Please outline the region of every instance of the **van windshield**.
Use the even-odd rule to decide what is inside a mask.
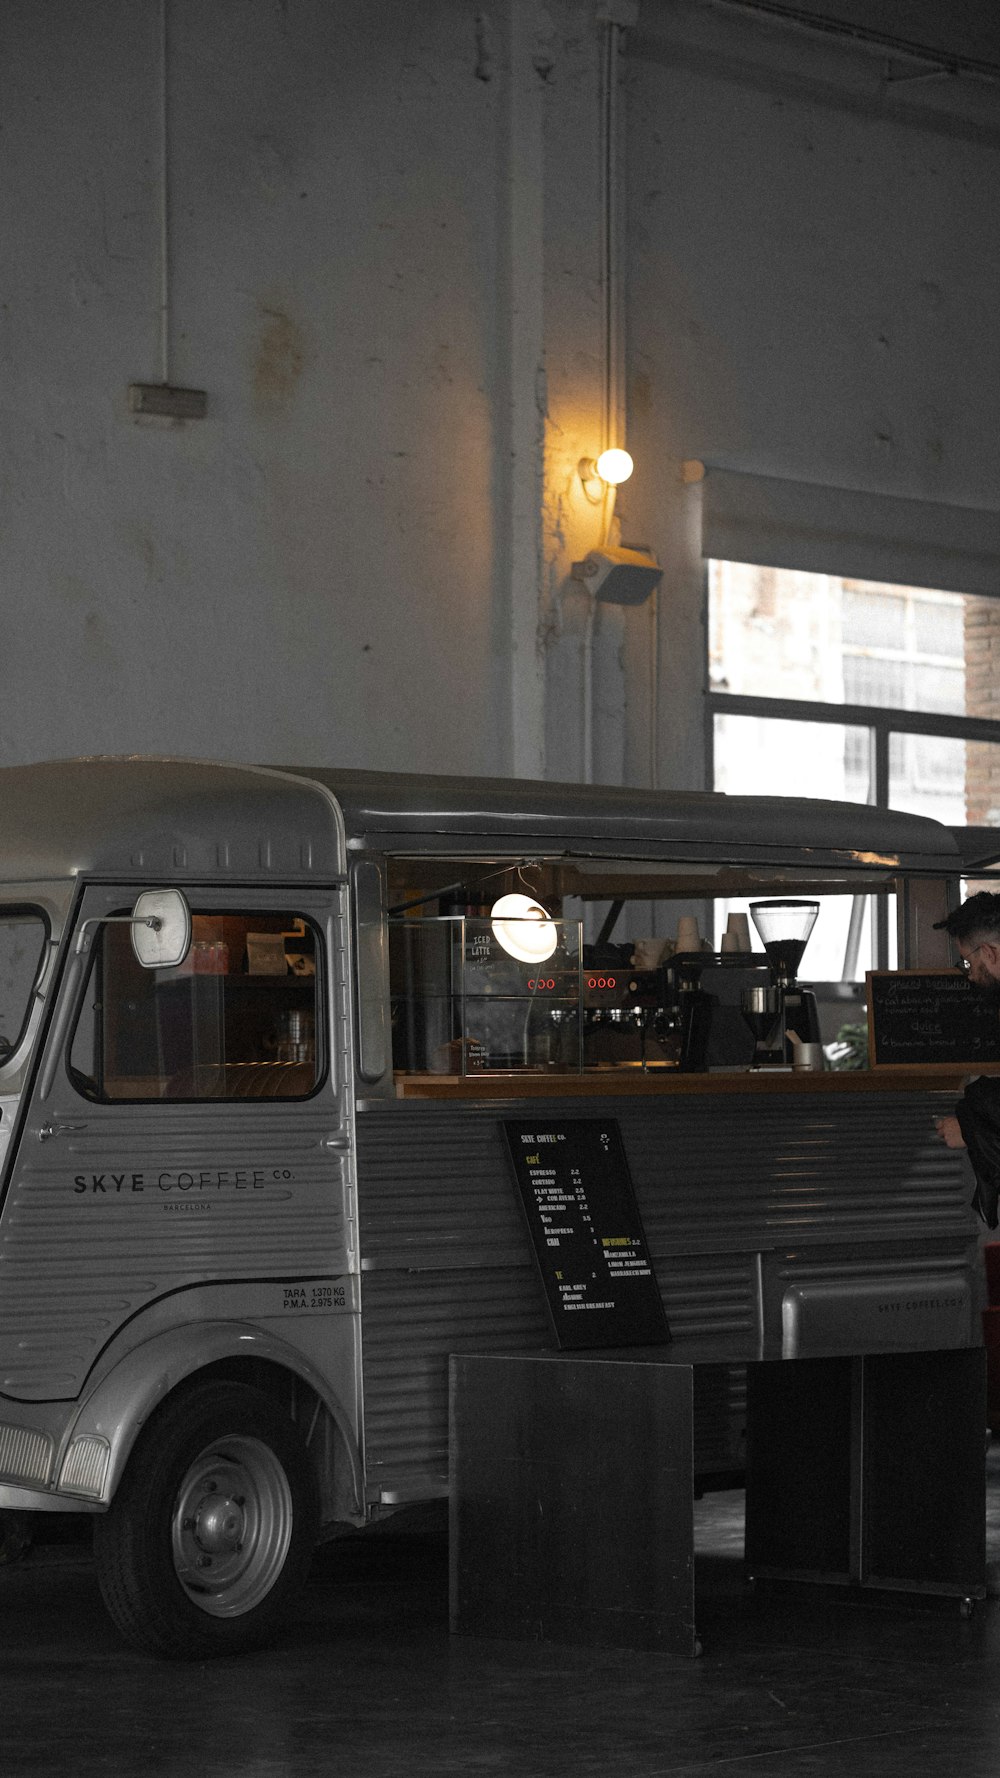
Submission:
[[[47,922],[39,909],[0,903],[0,1066],[16,1049],[26,1028],[48,933]]]

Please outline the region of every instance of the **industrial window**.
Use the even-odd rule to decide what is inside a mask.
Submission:
[[[713,559],[708,565],[708,696],[713,785],[730,793],[819,797],[861,802],[936,818],[950,826],[995,826],[1000,820],[1000,703],[995,662],[1000,658],[1000,601],[987,597]],[[875,960],[857,919],[851,924],[850,967],[856,975]],[[883,942],[877,962],[891,962]],[[875,933],[875,923],[867,915],[863,930]]]
[[[714,784],[720,790],[829,797],[866,802],[931,816],[953,825],[995,825],[1000,817],[1000,699],[995,664],[1000,653],[1000,602],[977,596],[857,581],[715,560],[709,564],[709,694],[713,718]]]
[[[992,512],[714,468],[704,477],[701,506],[703,551],[707,564],[706,714],[710,785],[735,792],[833,798],[934,817],[952,827],[996,827],[1000,813],[1000,697],[991,665],[1000,655],[1000,515]],[[886,896],[873,896],[863,920],[860,904],[851,908],[841,981],[858,980],[867,965],[892,966],[893,924]]]
[[[243,911],[193,914],[193,942],[185,963],[174,969],[143,969],[134,957],[128,925],[108,924],[100,928],[70,1051],[70,1077],[83,1095],[99,1101],[297,1099],[313,1093],[320,1078],[319,946],[313,925],[292,913]]]

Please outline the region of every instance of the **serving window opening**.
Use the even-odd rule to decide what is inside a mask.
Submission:
[[[761,1063],[760,1022],[749,1016],[755,990],[778,987],[783,1023],[767,1062],[792,1066],[798,1043],[835,1047],[841,1028],[862,1016],[865,971],[872,968],[878,946],[896,958],[896,884],[888,877],[803,874],[761,866],[746,870],[565,857],[498,868],[496,861],[464,861],[465,881],[456,883],[456,861],[392,861],[388,883],[390,991],[393,1066],[396,1074],[469,1076],[523,1072],[563,1075],[616,1070],[660,1071],[747,1068]],[[816,905],[817,915],[797,977],[780,968],[754,925],[752,906],[770,898]],[[554,947],[544,961],[515,955],[497,939],[497,900],[525,887],[550,926]],[[434,870],[445,887],[433,893]]]

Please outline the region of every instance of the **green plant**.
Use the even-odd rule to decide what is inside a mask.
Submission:
[[[867,1024],[845,1023],[838,1031],[829,1051],[831,1067],[836,1070],[866,1070],[869,1064]]]

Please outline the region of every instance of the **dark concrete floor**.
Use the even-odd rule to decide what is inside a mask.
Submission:
[[[695,1662],[655,1655],[449,1638],[447,1626],[447,1546],[444,1523],[427,1515],[407,1531],[349,1540],[320,1552],[299,1608],[277,1648],[248,1657],[196,1665],[160,1664],[123,1646],[103,1613],[86,1543],[36,1544],[25,1560],[0,1572],[0,1774],[4,1778],[149,1774],[151,1778],[418,1778],[502,1774],[523,1778],[682,1778],[716,1771],[728,1778],[865,1778],[906,1773],[906,1778],[995,1778],[1000,1768],[1000,1601],[990,1601],[966,1621],[954,1604],[861,1606],[813,1595],[747,1594],[741,1579],[742,1495],[709,1495],[699,1505],[698,1625],[707,1652]],[[990,1453],[989,1555],[1000,1557],[1000,1457]]]

